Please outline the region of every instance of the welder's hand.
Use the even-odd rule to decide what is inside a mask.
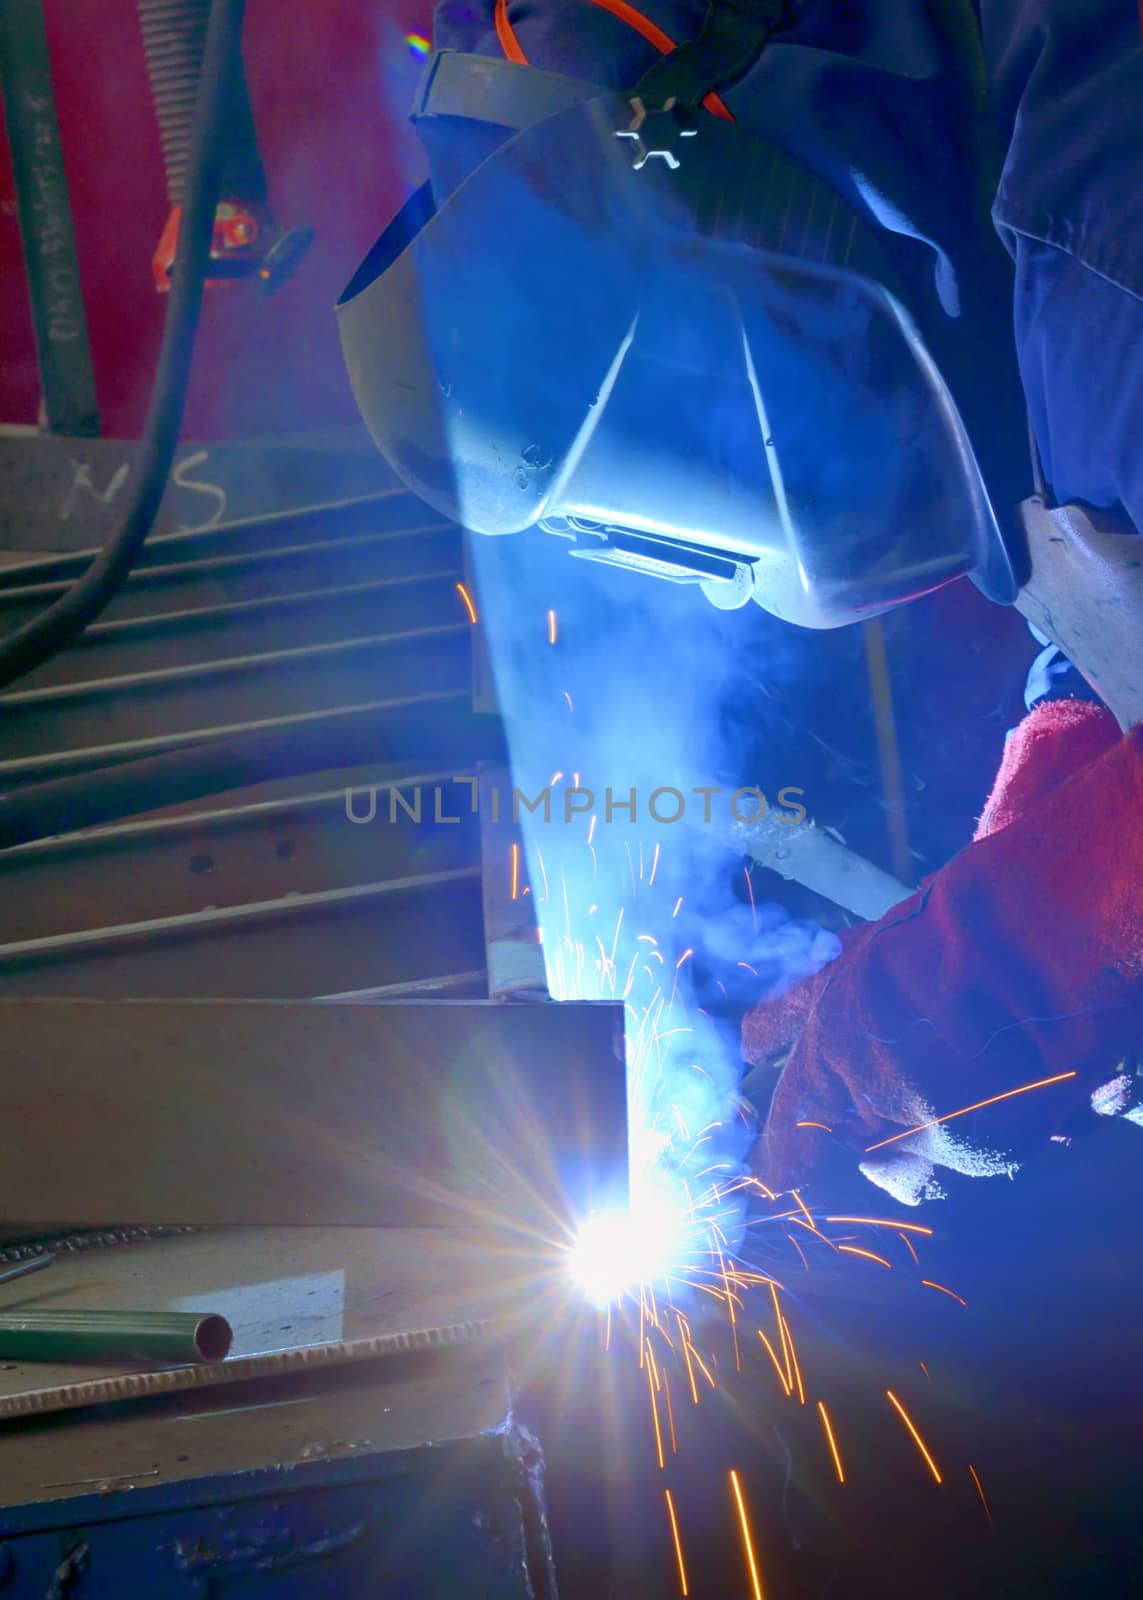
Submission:
[[[755,1008],[743,1027],[744,1054],[753,1062],[784,1060],[754,1164],[758,1176],[775,1190],[804,1184],[842,1152],[869,1178],[908,1204],[940,1192],[937,1168],[974,1175],[1009,1173],[1047,1138],[1067,1135],[1094,1110],[1131,1112],[1135,1085],[1102,1089],[1125,1076],[1114,1065],[1143,1043],[1143,782],[1143,732],[1121,737],[1110,713],[1079,702],[1058,702],[1038,708],[1013,735],[974,842],[910,899],[881,920],[851,931],[840,958],[784,998]],[[1015,1095],[1010,1092],[1050,1078],[1059,1080]],[[994,1103],[962,1116],[952,1115],[986,1100]]]

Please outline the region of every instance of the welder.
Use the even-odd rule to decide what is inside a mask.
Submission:
[[[794,624],[824,628],[870,617],[967,574],[993,601],[1017,604],[1103,700],[1051,701],[1014,735],[975,841],[907,903],[851,936],[844,954],[809,986],[752,1014],[743,1033],[748,1058],[783,1065],[757,1161],[770,1182],[792,1183],[840,1151],[905,1202],[937,1192],[939,1167],[977,1175],[1013,1171],[1030,1148],[1105,1113],[1143,1118],[1130,1053],[1143,1036],[1143,914],[1133,903],[1143,864],[1143,590],[1136,535],[1143,524],[1143,49],[1133,0],[863,0],[444,0],[414,114],[431,176],[378,241],[338,306],[347,363],[365,419],[392,466],[423,499],[483,535],[543,528],[581,557],[688,584],[725,609],[753,601]]]

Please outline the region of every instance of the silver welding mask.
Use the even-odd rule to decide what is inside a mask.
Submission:
[[[637,95],[603,95],[565,79],[479,58],[438,56],[431,74],[476,75],[481,85],[510,73],[537,111],[517,132],[501,127],[490,151],[438,206],[428,186],[412,198],[359,269],[337,307],[354,395],[376,443],[401,480],[438,511],[480,534],[509,534],[537,526],[566,540],[571,555],[698,585],[714,604],[730,608],[752,599],[782,619],[813,627],[834,627],[881,611],[968,574],[997,601],[1014,598],[1013,573],[974,448],[957,404],[904,301],[877,232],[829,185],[773,145],[718,117],[648,109]]]

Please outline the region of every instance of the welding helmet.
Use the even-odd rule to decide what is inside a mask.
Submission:
[[[373,438],[399,478],[438,512],[485,536],[538,527],[565,540],[571,555],[696,585],[725,609],[753,600],[784,620],[827,628],[872,615],[968,574],[994,599],[1010,603],[1018,586],[973,440],[875,227],[816,174],[768,141],[670,96],[656,106],[635,93],[609,94],[551,73],[446,51],[431,62],[414,120],[428,145],[436,117],[465,122],[478,152],[467,173],[439,203],[429,185],[416,194],[378,241],[338,302],[340,332],[353,390]]]

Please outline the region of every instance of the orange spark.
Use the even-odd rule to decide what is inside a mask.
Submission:
[[[695,1361],[713,1390],[717,1388],[716,1382],[696,1348],[691,1344],[690,1349]]]
[[[555,611],[550,609],[547,614],[548,641],[551,646],[557,642],[558,632],[557,615]]]
[[[680,1334],[682,1338],[685,1361],[694,1404],[698,1406],[699,1398],[689,1351],[689,1342],[680,1322]]]
[[[915,1264],[919,1266],[919,1257],[913,1244],[905,1233],[899,1233],[899,1237],[905,1245],[913,1259]]]
[[[647,1369],[649,1393],[653,1418],[658,1462],[660,1469],[665,1469],[665,1461],[662,1444],[662,1440],[657,1408],[654,1385],[649,1365]]]
[[[763,1330],[760,1327],[757,1331],[762,1342],[768,1353],[777,1373],[781,1385],[786,1396],[790,1396],[792,1392],[776,1353]]]
[[[757,933],[757,916],[751,874],[748,866],[744,866],[744,872],[752,914],[752,921],[753,931]]]
[[[943,1482],[941,1475],[919,1432],[902,1405],[892,1391],[887,1390],[886,1395],[901,1417],[925,1460],[934,1478],[938,1485]]]
[[[665,1368],[662,1375],[663,1390],[666,1401],[670,1436],[671,1440],[672,1452],[677,1454],[677,1442],[673,1417],[673,1409],[670,1392],[668,1375]]]
[[[1077,1069],[1066,1072],[1010,1090],[934,1119],[924,1124],[905,1130],[866,1148],[865,1153],[869,1153],[917,1133],[1024,1093],[1076,1077]]]
[[[788,1322],[783,1315],[782,1321],[785,1338],[790,1354],[794,1378],[798,1392],[800,1404],[805,1405],[805,1393],[797,1355]]]
[[[834,1463],[839,1483],[845,1483],[844,1472],[838,1448],[831,1423],[824,1403],[819,1400],[818,1407],[829,1447]]]
[[[933,1235],[933,1229],[923,1225],[906,1223],[897,1220],[881,1219],[857,1216],[842,1216],[830,1215],[824,1219],[829,1223],[863,1224],[870,1226],[884,1226],[929,1236]]]
[[[791,1191],[792,1196],[803,1214],[812,1231],[818,1231],[811,1215],[801,1199],[797,1189]]]
[[[665,1496],[671,1525],[680,1577],[681,1595],[686,1598],[689,1593],[680,1538],[675,1511],[670,1490],[666,1489]]]
[[[754,1600],[763,1600],[763,1596],[744,1501],[736,1470],[731,1469],[729,1475],[732,1488],[736,1502],[753,1589]]]
[[[464,583],[459,581],[454,585],[468,614],[470,622],[475,625],[478,620],[476,609],[470,594]]]
[[[924,1287],[930,1287],[947,1295],[957,1301],[963,1306],[967,1306],[967,1302],[958,1294],[945,1286],[930,1280],[921,1280]]]
[[[839,1243],[836,1247],[839,1252],[849,1253],[874,1261],[891,1270],[891,1264],[885,1257],[859,1247]]]
[[[519,844],[514,842],[511,846],[511,897],[514,901],[518,897],[519,885]]]
[[[976,1470],[970,1462],[968,1469],[976,1486],[978,1493],[985,1511],[986,1516],[990,1526],[994,1526],[992,1514],[979,1477]]]
[[[919,1361],[918,1365],[928,1380],[931,1382],[931,1376],[925,1362],[923,1361]]]
[[[792,1235],[788,1234],[787,1238],[798,1254],[801,1259],[804,1269],[808,1271],[808,1261],[803,1250],[796,1240]]]
[[[792,1391],[793,1383],[793,1375],[787,1339],[787,1331],[785,1321],[781,1311],[776,1285],[771,1281],[770,1289],[774,1307],[782,1351],[786,1379],[788,1390]]]
[[[802,1128],[814,1128],[830,1133],[834,1132],[832,1128],[819,1122],[810,1120],[796,1122],[795,1126]],[[830,1221],[835,1219],[826,1219]]]

